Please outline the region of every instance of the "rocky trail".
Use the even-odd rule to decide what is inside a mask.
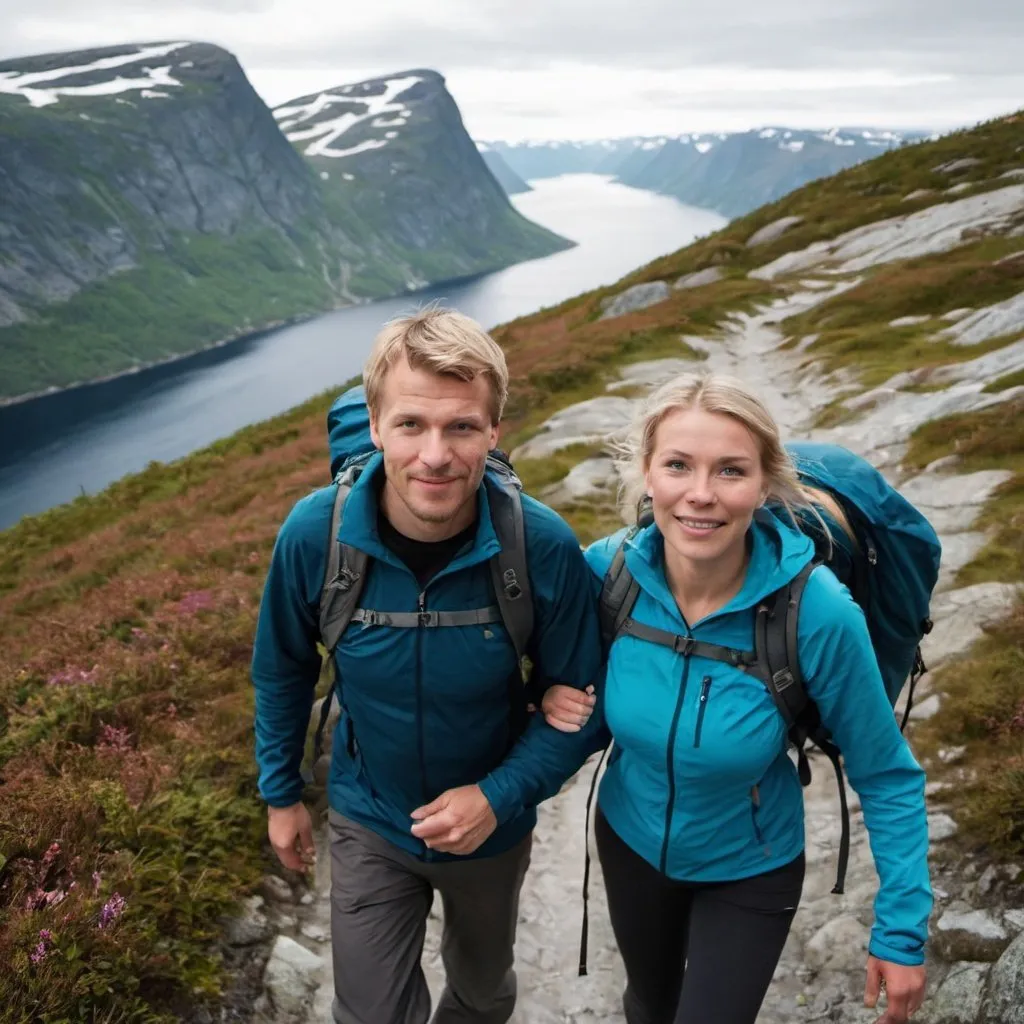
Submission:
[[[945,391],[904,391],[900,380],[850,399],[858,418],[830,430],[812,429],[817,413],[841,394],[859,389],[802,361],[801,345],[785,349],[777,323],[857,283],[824,271],[766,309],[730,317],[720,338],[682,340],[706,354],[704,365],[754,383],[782,425],[784,436],[837,441],[871,459],[931,518],[944,544],[943,574],[933,605],[934,631],[926,640],[925,657],[931,667],[971,645],[985,623],[1006,616],[1019,590],[1017,584],[987,583],[951,590],[954,573],[980,550],[987,538],[971,524],[987,497],[1010,473],[998,471],[957,475],[948,458],[910,479],[902,478],[899,463],[912,429],[929,419],[985,406],[1024,389],[993,395],[981,391],[992,370],[984,358],[951,367]],[[597,860],[591,873],[589,977],[578,978],[586,796],[595,767],[592,761],[556,797],[541,808],[532,862],[523,893],[516,952],[520,995],[514,1022],[524,1024],[620,1024],[623,973],[611,933]],[[815,1021],[870,1024],[880,1015],[863,1007],[864,964],[877,880],[856,797],[850,790],[853,832],[846,894],[832,895],[840,831],[839,805],[830,765],[820,758],[805,796],[808,869],[803,900],[759,1020],[763,1024]],[[989,871],[980,878],[939,868],[932,877],[936,892],[928,1002],[915,1019],[930,1024],[1011,1024],[1024,1022],[1024,934],[1024,910],[991,899],[1019,870]],[[325,849],[320,853],[315,890],[296,904],[294,894],[281,892],[269,909],[278,937],[266,973],[265,1020],[329,1021],[332,987],[329,947],[329,858]],[[614,394],[623,384],[653,386],[693,363],[671,359],[628,365],[606,394],[562,411],[513,457],[537,456],[577,442],[606,440],[624,426],[636,400]],[[608,459],[600,455],[584,462],[544,496],[550,503],[610,496],[613,471]],[[929,823],[934,852],[957,831],[955,822],[942,810],[942,786],[929,784]],[[444,980],[439,955],[440,917],[437,905],[430,920],[424,966],[435,999]],[[941,695],[929,693],[929,676],[919,686],[914,720],[937,711]],[[953,761],[958,751],[943,751]]]

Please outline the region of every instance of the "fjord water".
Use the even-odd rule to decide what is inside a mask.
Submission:
[[[433,300],[457,307],[489,328],[614,281],[636,268],[724,225],[724,218],[712,212],[687,206],[674,199],[627,187],[597,175],[570,175],[533,182],[534,191],[514,197],[515,206],[527,217],[578,243],[574,248],[471,280],[391,299],[337,310],[302,323],[257,335],[188,358],[89,387],[79,388],[0,409],[0,530],[22,518],[102,488],[153,461],[172,461],[252,423],[262,421],[358,374],[376,332],[385,321]]]

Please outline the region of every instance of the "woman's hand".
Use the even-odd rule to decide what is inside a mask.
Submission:
[[[867,963],[867,975],[864,1001],[866,1007],[873,1008],[877,1005],[880,990],[884,987],[886,994],[886,1011],[875,1024],[904,1024],[921,1005],[924,999],[926,976],[925,966],[904,966],[869,956]]]
[[[576,688],[561,684],[554,684],[547,689],[542,700],[542,709],[548,724],[562,732],[578,732],[587,722],[592,712],[596,699],[593,686],[588,686],[585,692]]]

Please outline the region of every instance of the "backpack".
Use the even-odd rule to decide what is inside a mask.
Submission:
[[[864,459],[837,445],[795,442],[786,446],[802,483],[829,493],[842,509],[857,541],[849,570],[836,572],[864,613],[874,651],[891,705],[895,704],[908,679],[910,684],[901,729],[906,727],[916,683],[926,669],[920,650],[921,637],[932,629],[928,605],[938,577],[941,544],[928,520],[887,482],[880,472]],[[628,634],[687,653],[726,662],[760,679],[771,695],[786,724],[790,741],[796,749],[799,779],[804,787],[812,780],[805,745],[813,743],[830,759],[838,780],[842,826],[835,894],[843,894],[849,854],[849,813],[839,751],[806,691],[798,657],[797,630],[801,599],[810,574],[819,564],[839,568],[835,549],[814,521],[798,517],[798,527],[815,541],[815,557],[795,578],[762,601],[756,610],[754,651],[742,651],[702,642],[641,624],[630,617],[640,589],[625,563],[625,542],[653,520],[648,504],[642,502],[637,523],[626,535],[605,575],[600,600],[601,631],[606,651],[621,634]]]
[[[524,524],[521,501],[522,485],[506,455],[496,449],[488,454],[485,468],[491,519],[501,548],[489,561],[496,603],[483,608],[451,611],[394,612],[360,607],[359,600],[369,566],[369,555],[337,539],[347,496],[376,451],[371,439],[364,389],[361,385],[348,390],[335,401],[327,415],[331,454],[332,486],[336,488],[327,545],[326,567],[319,603],[319,628],[321,641],[330,659],[349,624],[380,625],[401,628],[438,628],[502,622],[514,646],[523,684],[528,680],[528,647],[533,630],[534,610],[526,557]],[[321,759],[324,730],[339,686],[337,670],[321,705],[313,746],[313,765]],[[525,694],[513,694],[515,709],[520,695],[525,712]]]

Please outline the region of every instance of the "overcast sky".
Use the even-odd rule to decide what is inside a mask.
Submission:
[[[185,39],[217,43],[234,52],[265,101],[271,105],[339,84],[410,68],[431,67],[444,74],[472,135],[478,139],[585,138],[742,129],[772,124],[799,127],[859,126],[945,128],[964,125],[1024,107],[1024,2],[1018,0],[586,0],[171,0],[0,0],[0,58],[119,43]]]

